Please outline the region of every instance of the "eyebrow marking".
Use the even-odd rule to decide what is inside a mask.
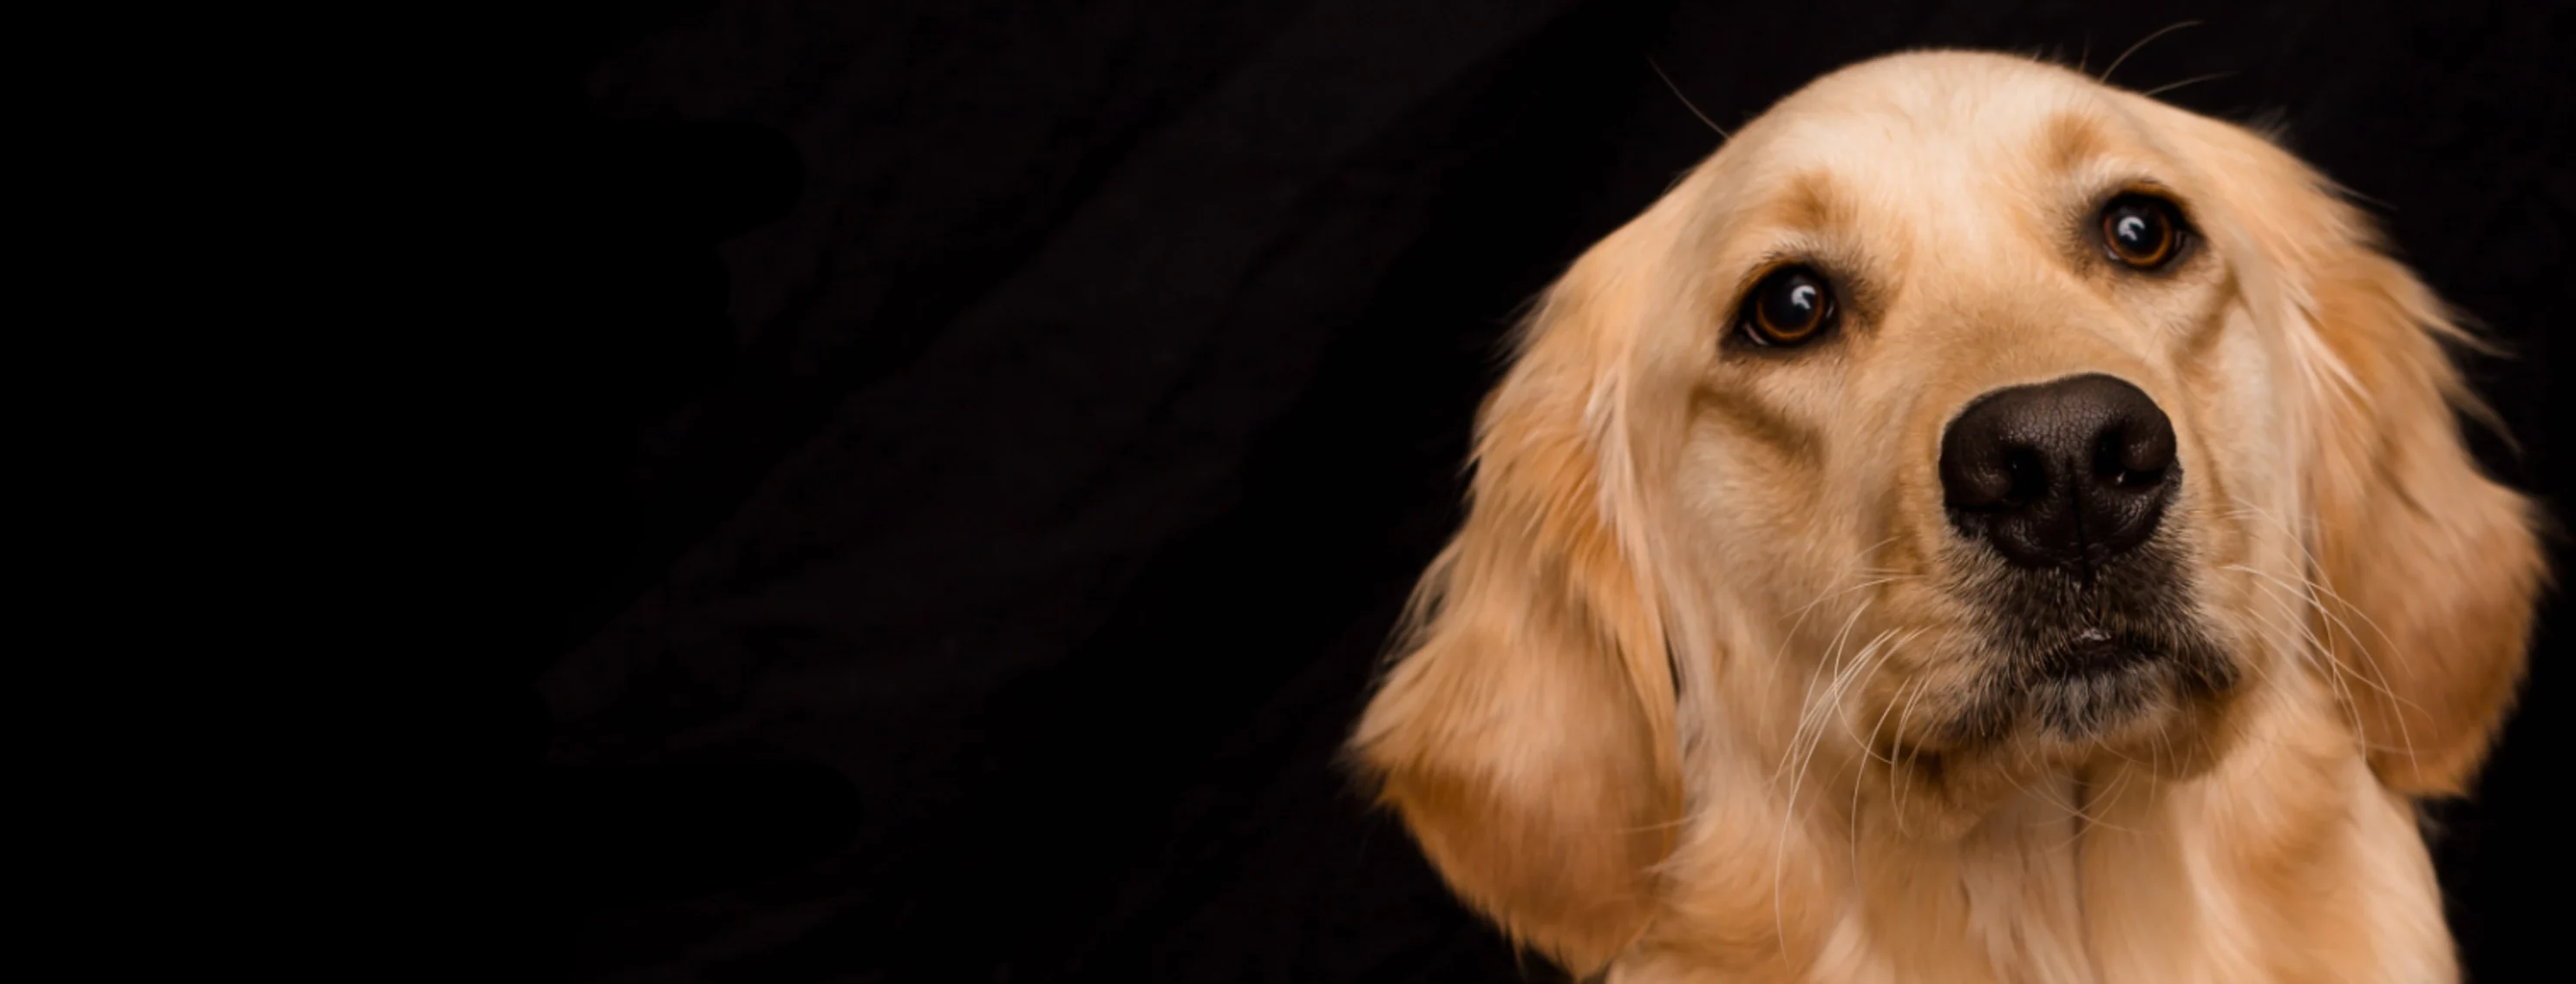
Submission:
[[[2095,121],[2073,112],[2061,112],[2052,116],[2043,126],[2042,135],[2043,159],[2053,171],[2062,174],[2078,170],[2107,153],[2111,142]]]
[[[1831,178],[1820,172],[1809,171],[1793,177],[1775,200],[1778,217],[1783,224],[1801,229],[1823,229],[1839,224],[1850,224],[1854,217],[1848,198],[1839,193]]]

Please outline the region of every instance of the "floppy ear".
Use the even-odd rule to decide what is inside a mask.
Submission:
[[[1580,975],[1597,969],[1645,928],[1655,893],[1652,869],[1668,853],[1681,799],[1673,723],[1676,702],[1653,590],[1633,543],[1619,531],[1629,464],[1619,424],[1615,321],[1628,313],[1603,245],[1552,289],[1524,330],[1521,353],[1480,414],[1473,485],[1464,527],[1423,578],[1393,667],[1361,719],[1350,748],[1384,804],[1395,808],[1452,889],[1512,935]]]
[[[2464,793],[2504,717],[2524,669],[2536,601],[2548,573],[2535,531],[2540,516],[2527,500],[2482,474],[2462,440],[2458,414],[2489,416],[2468,390],[2443,344],[2476,344],[2421,282],[2385,252],[2367,218],[2342,200],[2321,176],[2253,133],[2203,120],[2219,160],[2202,160],[2227,185],[2238,233],[2268,261],[2266,293],[2300,369],[2294,416],[2305,422],[2309,541],[2326,639],[2376,773],[2389,788],[2413,795]]]
[[[2310,393],[2316,451],[2310,474],[2320,599],[2329,614],[2325,633],[2347,683],[2373,767],[2388,787],[2415,795],[2465,793],[2522,678],[2538,592],[2546,575],[2532,505],[2481,473],[2462,441],[2456,410],[2483,414],[2439,342],[2462,336],[2427,289],[2399,264],[2359,242],[2318,270],[2313,292],[2315,325],[2327,351],[2345,368],[2341,393]]]

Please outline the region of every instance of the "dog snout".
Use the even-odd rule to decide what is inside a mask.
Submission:
[[[1963,535],[1990,544],[2005,560],[2022,567],[2092,570],[2139,545],[2154,533],[2181,479],[2171,421],[2152,398],[2132,384],[2104,374],[2086,374],[2045,383],[2004,388],[1981,395],[1946,428],[1941,445],[1940,474],[1950,518]]]

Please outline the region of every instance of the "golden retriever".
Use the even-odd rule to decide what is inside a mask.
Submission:
[[[1828,74],[1747,124],[1652,207],[1588,251],[1544,296],[1479,419],[1470,507],[1462,529],[1425,575],[1392,662],[1350,740],[1353,760],[1461,898],[1569,971],[1616,981],[2173,982],[2455,980],[2459,972],[2413,798],[2462,792],[2518,686],[2544,565],[2531,504],[2476,469],[2454,412],[2476,410],[2444,345],[2470,340],[2322,177],[2262,136],[2040,62],[1993,54],[1915,51]]]

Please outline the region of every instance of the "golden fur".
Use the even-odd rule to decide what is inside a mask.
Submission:
[[[2021,982],[2450,981],[2459,976],[2412,798],[2464,791],[2519,681],[2543,563],[2526,500],[2478,473],[2453,416],[2473,407],[2442,345],[2465,337],[2324,179],[2261,136],[2033,60],[1931,51],[1881,58],[1828,75],[1748,124],[1656,204],[1578,259],[1527,323],[1513,367],[1481,410],[1470,515],[1425,578],[1395,660],[1351,740],[1355,760],[1461,898],[1567,969],[1616,981],[2017,981]],[[2242,674],[2220,698],[2163,702],[2088,740],[1949,741],[1927,723],[1957,711],[1961,682],[1983,657],[1955,591],[1936,460],[1942,425],[1980,392],[2094,371],[2129,380],[2169,414],[2188,476],[2168,514],[2197,614]],[[1845,328],[1834,343],[1777,357],[1721,345],[1750,279],[1781,257],[1825,258],[1851,275]],[[2143,185],[2169,192],[2206,243],[2163,277],[2124,276],[2079,240],[2089,209],[2108,191]]]

